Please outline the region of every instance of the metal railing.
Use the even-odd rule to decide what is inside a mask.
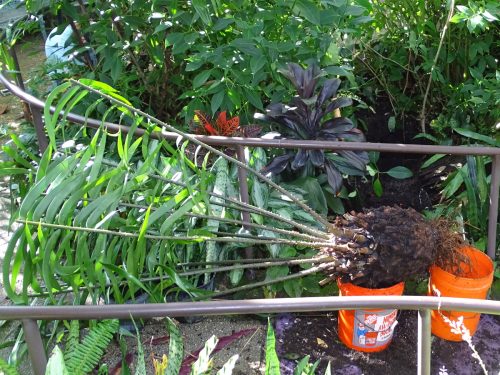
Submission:
[[[125,318],[177,317],[182,316],[292,312],[332,311],[343,309],[360,309],[395,308],[411,310],[418,310],[418,374],[430,374],[431,366],[431,331],[430,310],[441,308],[445,310],[468,311],[500,315],[500,301],[494,301],[458,298],[445,298],[410,296],[372,296],[368,297],[322,297],[267,299],[194,302],[130,305],[86,306],[10,306],[0,307],[0,320],[22,320],[30,356],[35,374],[40,375],[44,373],[47,360],[39,330],[36,320],[47,320]],[[314,141],[307,141],[211,136],[195,136],[200,140],[212,146],[230,146],[236,148],[239,160],[244,162],[244,147],[298,148],[333,150],[358,150],[399,153],[469,155],[487,155],[492,157],[492,169],[489,208],[487,254],[495,259],[500,177],[500,148],[488,147],[444,146],[400,144]],[[43,101],[30,95],[9,81],[4,75],[0,73],[0,83],[4,84],[12,93],[28,104],[31,110],[41,152],[47,147],[48,143],[44,128],[41,110],[46,105]],[[70,113],[65,115],[68,121],[94,128],[105,127],[108,131],[128,133],[130,129],[125,126],[86,118],[76,114]],[[241,202],[249,203],[247,179],[247,172],[240,167],[238,176]],[[150,133],[151,138],[173,140],[179,139],[179,134],[163,131]],[[137,128],[134,133],[140,137],[145,131]],[[249,216],[243,216],[243,221],[249,222]]]

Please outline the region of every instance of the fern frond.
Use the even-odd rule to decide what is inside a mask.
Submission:
[[[67,364],[67,368],[69,373],[77,375],[84,374],[91,372],[98,363],[114,335],[118,330],[119,325],[118,320],[108,320],[98,323],[86,336],[81,343],[77,344],[74,348],[69,348]]]
[[[71,320],[69,326],[68,338],[66,342],[66,349],[64,355],[66,361],[68,361],[69,357],[69,353],[73,350],[71,349],[74,348],[79,344],[80,332],[80,325],[78,320]]]
[[[0,358],[0,375],[19,375],[19,373],[15,367],[11,365],[8,364],[4,359]]]

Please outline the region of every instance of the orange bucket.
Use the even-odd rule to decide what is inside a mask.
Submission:
[[[386,349],[392,340],[394,328],[397,323],[397,309],[371,309],[369,310],[339,310],[338,325],[338,334],[341,341],[349,348],[364,352],[378,352]],[[340,279],[337,281],[339,288],[340,296],[391,295],[402,295],[404,288],[404,282],[395,285],[387,288],[373,289],[361,287],[350,283],[343,283]]]
[[[428,294],[434,296],[485,299],[492,282],[494,269],[492,260],[484,253],[470,246],[464,246],[459,251],[469,259],[470,264],[463,262],[459,265],[459,270],[454,270],[449,272],[435,265],[431,266],[430,270],[429,289]],[[435,310],[431,312],[432,329],[432,333],[441,338],[452,341],[462,341],[462,334],[452,333],[452,328],[449,323],[445,322],[446,317],[455,323],[463,316],[463,324],[469,331],[471,336],[475,333],[480,317],[480,313],[470,312],[440,311]]]

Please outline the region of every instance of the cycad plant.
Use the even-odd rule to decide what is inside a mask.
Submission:
[[[216,296],[282,281],[297,280],[318,272],[326,273],[325,283],[339,277],[365,285],[380,286],[395,283],[406,277],[426,270],[434,254],[435,231],[415,211],[389,208],[345,216],[332,223],[305,204],[303,200],[246,164],[133,107],[110,87],[100,83],[86,80],[63,84],[50,96],[45,113],[47,130],[51,143],[39,162],[33,185],[22,201],[15,217],[19,225],[10,242],[4,260],[4,283],[7,294],[16,303],[27,303],[30,289],[56,302],[58,294],[72,292],[79,303],[90,295],[95,299],[112,294],[118,303],[134,297],[141,291],[148,293],[153,301],[163,301],[167,292],[182,290],[194,299],[207,298],[192,282],[192,276],[239,269],[273,267],[279,270],[279,277],[210,294]],[[94,133],[89,142],[69,148],[57,141],[57,134],[66,126],[47,110],[59,96],[57,110],[69,111],[86,96],[108,99],[123,115],[131,118],[133,125],[116,134],[108,131],[104,125]],[[227,193],[227,188],[209,189],[215,179],[208,169],[196,167],[183,153],[190,142],[218,157],[215,181],[226,172],[226,162],[247,170],[253,177],[254,186],[264,185],[277,193],[274,200],[301,213],[302,220],[251,204],[244,203]],[[237,249],[249,245],[317,249],[308,259],[266,259],[240,260]],[[161,139],[161,129],[178,133],[177,149]],[[22,292],[17,292],[13,286],[23,271]],[[116,150],[117,160],[108,160],[107,148]],[[252,222],[244,222],[240,216],[244,211],[250,214]],[[141,126],[144,135],[134,138],[133,134]],[[303,269],[291,274],[289,268],[303,265]],[[220,254],[225,254],[229,261],[220,261]],[[280,247],[273,254],[280,256]]]

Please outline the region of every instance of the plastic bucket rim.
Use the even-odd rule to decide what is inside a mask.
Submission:
[[[343,282],[340,277],[337,279],[337,283],[340,292],[343,287],[349,286],[349,288],[355,291],[359,291],[364,293],[360,295],[376,295],[380,293],[382,296],[386,291],[390,295],[395,295],[390,291],[397,290],[404,290],[405,281],[400,282],[392,285],[388,287],[380,288],[370,288],[359,286],[349,282]]]
[[[489,280],[493,278],[494,270],[494,266],[493,262],[489,256],[475,247],[468,245],[460,247],[459,251],[463,251],[466,250],[471,252],[479,257],[488,264],[489,269],[488,273],[484,276],[478,277],[470,277],[460,276],[455,273],[448,271],[441,267],[433,263],[430,268],[430,274],[434,270],[440,273],[445,274],[448,278],[452,279],[452,278],[458,281],[465,281],[469,282],[474,281],[480,282]]]

